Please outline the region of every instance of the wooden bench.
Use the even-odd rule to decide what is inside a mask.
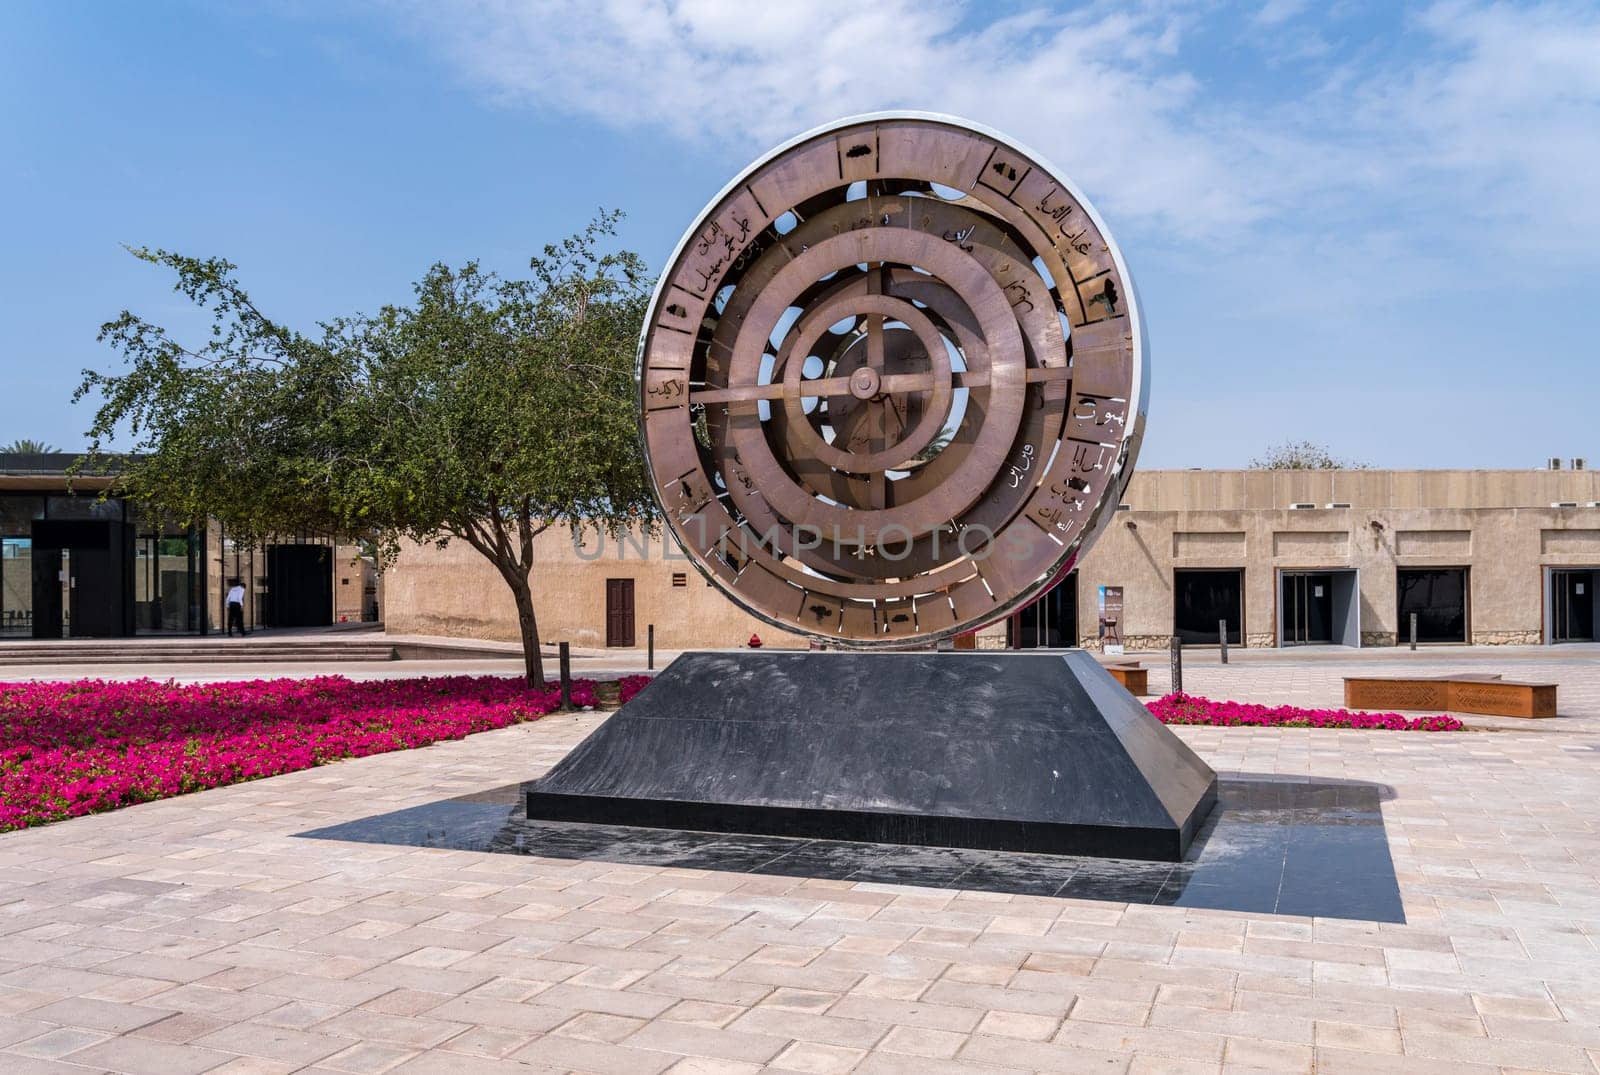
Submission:
[[[1472,673],[1438,677],[1345,677],[1345,708],[1371,710],[1436,710],[1528,718],[1547,718],[1557,716],[1557,685],[1504,681],[1499,674]]]
[[[1135,696],[1145,696],[1149,694],[1147,670],[1132,661],[1105,665],[1107,671],[1126,689]]]

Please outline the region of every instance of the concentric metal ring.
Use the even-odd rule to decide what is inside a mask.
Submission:
[[[1144,334],[1130,278],[1102,223],[1076,189],[1036,157],[993,132],[944,117],[906,112],[840,121],[781,146],[749,167],[706,208],[680,243],[652,299],[639,357],[641,435],[651,476],[669,527],[700,570],[745,609],[780,627],[843,645],[907,645],[969,630],[1018,609],[1071,567],[1114,507],[1130,475],[1144,416]]]

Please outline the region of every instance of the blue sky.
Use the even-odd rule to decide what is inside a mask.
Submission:
[[[91,415],[68,401],[83,366],[111,368],[120,360],[94,340],[98,325],[126,307],[178,328],[197,324],[160,272],[131,259],[118,244],[146,244],[232,259],[259,305],[296,326],[401,298],[431,262],[473,259],[514,274],[541,245],[578,228],[600,205],[628,211],[623,241],[659,267],[683,228],[730,175],[773,142],[837,116],[899,106],[946,111],[990,124],[1041,151],[1085,188],[1118,238],[1147,308],[1153,355],[1151,417],[1142,466],[1240,466],[1273,442],[1304,438],[1377,466],[1520,468],[1554,455],[1600,457],[1595,428],[1600,290],[1600,13],[1593,3],[1128,2],[1089,6],[889,0],[849,5],[685,3],[345,2],[87,4],[14,0],[0,7],[0,438],[27,436],[79,448]]]

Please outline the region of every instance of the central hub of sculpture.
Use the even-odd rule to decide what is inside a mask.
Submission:
[[[637,364],[640,439],[665,524],[706,579],[760,620],[849,652],[685,653],[527,792],[530,818],[1118,857],[1181,858],[1215,799],[1215,774],[1085,653],[935,653],[933,644],[1002,619],[1062,579],[1113,513],[1131,474],[1145,414],[1145,341],[1135,293],[1118,249],[1086,199],[1061,173],[996,133],[944,117],[904,113],[847,119],[801,136],[757,160],[710,202],[679,243],[650,303]]]
[[[850,385],[851,393],[857,400],[870,400],[877,396],[881,386],[881,378],[877,370],[869,367],[863,367],[856,370],[850,377]]]

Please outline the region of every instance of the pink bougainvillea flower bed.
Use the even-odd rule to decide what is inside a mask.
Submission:
[[[549,683],[540,691],[519,680],[488,675],[356,681],[332,676],[299,680],[282,679],[182,685],[152,680],[0,683],[0,832],[310,767],[341,759],[412,748],[539,718],[559,708],[559,689]],[[595,706],[595,682],[577,679],[572,686],[574,705]],[[618,684],[624,702],[649,681],[637,675]]]
[[[1164,723],[1194,725],[1370,729],[1417,731],[1459,731],[1466,726],[1459,720],[1446,714],[1409,718],[1397,713],[1358,712],[1341,709],[1308,709],[1291,706],[1273,706],[1217,700],[1175,692],[1148,704],[1149,710]]]

